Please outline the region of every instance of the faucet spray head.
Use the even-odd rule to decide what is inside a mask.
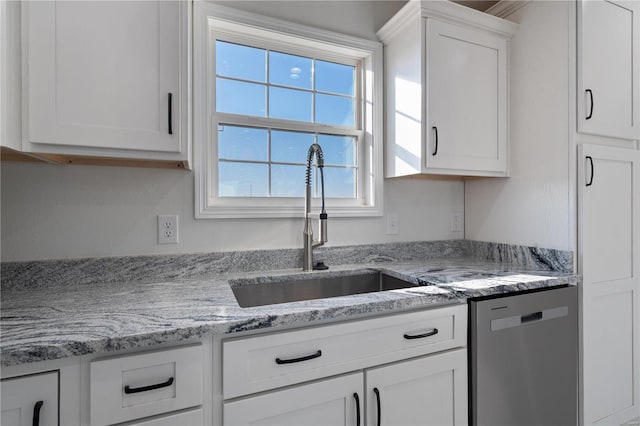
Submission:
[[[306,178],[305,182],[307,186],[311,184],[311,168],[313,157],[315,154],[317,162],[317,165],[321,170],[324,166],[324,161],[323,152],[321,147],[318,143],[313,143],[309,148],[307,156]]]

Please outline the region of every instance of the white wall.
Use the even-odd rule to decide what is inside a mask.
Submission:
[[[302,247],[302,219],[278,219],[194,220],[194,178],[192,172],[166,170],[37,164],[3,163],[1,167],[1,261],[49,259],[144,254],[179,253],[296,247]],[[449,216],[451,212],[463,213],[464,189],[462,181],[403,179],[385,181],[385,211],[399,214],[399,235],[386,235],[386,221],[385,217],[357,219],[329,217],[329,244],[334,246],[356,244],[462,238],[463,234],[449,232]],[[331,30],[343,30],[348,34],[376,40],[375,31],[403,5],[404,1],[341,1],[261,2],[223,2],[246,10],[292,20],[305,24],[318,23]],[[157,214],[179,214],[179,243],[175,245],[157,245]],[[331,215],[331,205],[326,208]]]
[[[1,261],[48,259],[141,254],[176,253],[302,247],[302,219],[268,219],[194,220],[194,178],[192,172],[165,170],[36,164],[3,163],[1,173]],[[329,245],[338,245],[462,238],[462,233],[449,232],[449,213],[463,211],[463,183],[455,181],[398,179],[385,181],[385,210],[399,214],[399,235],[386,235],[386,218],[329,218]],[[179,214],[179,243],[175,245],[157,245],[157,214]],[[331,215],[331,205],[326,208]]]
[[[571,146],[569,92],[570,72],[569,2],[531,1],[507,18],[520,24],[511,44],[510,123],[510,157],[511,177],[507,179],[488,179],[466,182],[465,201],[466,239],[493,241],[568,250],[575,250],[572,228],[576,226],[572,200],[570,160],[576,155],[570,152]]]

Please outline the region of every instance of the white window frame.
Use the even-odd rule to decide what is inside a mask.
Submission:
[[[221,121],[230,125],[259,125],[290,130],[322,132],[317,124],[309,125],[293,121],[215,113],[215,71],[213,67],[216,39],[278,50],[278,45],[288,53],[300,53],[303,57],[311,52],[319,59],[352,64],[363,67],[362,78],[356,77],[360,98],[356,110],[356,129],[349,131],[358,137],[356,199],[326,198],[326,207],[330,217],[382,216],[383,171],[382,166],[383,78],[382,49],[381,43],[348,36],[246,12],[206,2],[195,2],[194,6],[193,79],[194,130],[193,134],[196,218],[233,218],[302,217],[304,208],[302,198],[252,197],[217,197],[217,124]],[[338,126],[325,126],[328,133]],[[319,200],[313,200],[314,208],[318,206]],[[291,45],[300,46],[298,50]]]

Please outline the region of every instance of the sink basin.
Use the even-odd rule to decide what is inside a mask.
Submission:
[[[317,276],[301,278],[276,277],[265,282],[264,278],[258,279],[233,280],[229,282],[240,307],[251,307],[301,301],[335,297],[397,289],[414,287],[418,285],[375,271],[368,271],[355,274],[332,276]]]

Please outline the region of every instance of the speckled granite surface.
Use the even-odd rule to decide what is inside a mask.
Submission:
[[[454,241],[446,242],[390,244],[336,248],[317,252],[316,259],[325,259],[332,266],[330,270],[303,273],[298,269],[279,269],[267,266],[288,266],[298,250],[223,254],[96,259],[55,262],[28,262],[21,264],[3,264],[0,330],[0,364],[8,366],[80,355],[133,348],[212,335],[226,335],[249,330],[269,330],[302,326],[455,303],[464,303],[468,298],[566,284],[577,284],[579,277],[567,272],[572,262],[571,253],[473,242]],[[315,275],[349,274],[362,269],[373,269],[416,283],[416,287],[397,290],[250,308],[240,308],[228,283],[247,278],[258,283],[273,277],[288,278]],[[126,267],[124,271],[117,271],[118,266]]]
[[[213,276],[226,273],[291,269],[302,266],[302,249],[281,249],[177,255],[138,256],[22,262],[4,262],[0,264],[0,276],[3,291],[13,288],[38,288],[66,283],[83,284],[131,281],[146,281],[169,280],[192,277]],[[418,261],[439,258],[457,259],[472,258],[505,263],[526,268],[566,272],[574,270],[572,252],[531,247],[464,240],[395,243],[334,247],[323,246],[314,250],[314,258],[333,266],[337,265]]]

